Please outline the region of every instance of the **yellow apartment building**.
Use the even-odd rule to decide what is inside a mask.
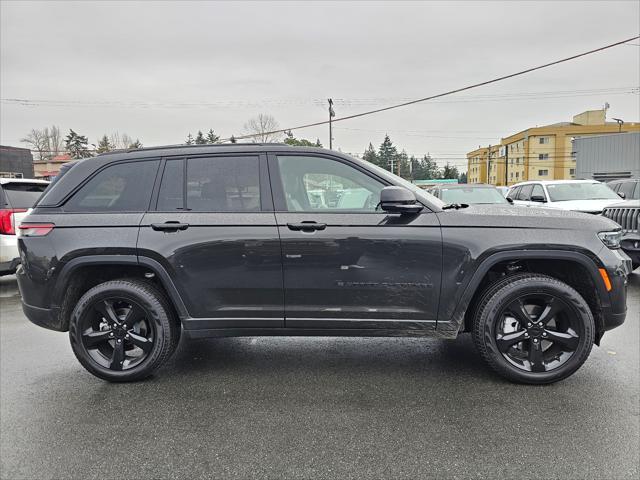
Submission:
[[[640,132],[640,123],[625,123],[620,125],[616,122],[606,122],[606,109],[587,111],[573,117],[573,122],[565,122],[539,127],[532,127],[501,139],[499,145],[477,149],[467,154],[469,173],[473,168],[473,174],[468,174],[468,183],[491,183],[495,185],[510,185],[527,180],[554,180],[575,178],[576,165],[572,145],[573,138],[578,137],[621,132]],[[486,164],[483,169],[482,162],[483,158]]]

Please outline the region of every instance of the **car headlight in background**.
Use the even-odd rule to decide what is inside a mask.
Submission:
[[[602,232],[598,233],[598,237],[600,238],[604,245],[611,249],[619,249],[622,237],[622,230],[616,230],[614,231]]]

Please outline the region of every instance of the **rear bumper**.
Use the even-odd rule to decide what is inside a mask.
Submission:
[[[20,262],[19,254],[17,246],[17,239],[15,235],[0,235],[0,275],[10,274],[15,272],[17,266]]]
[[[44,328],[57,331],[66,331],[60,323],[57,309],[51,309],[41,308],[29,305],[22,301],[22,306],[25,316],[33,323]]]
[[[6,275],[15,273],[18,265],[20,264],[20,258],[14,258],[14,259],[0,263],[0,275]]]

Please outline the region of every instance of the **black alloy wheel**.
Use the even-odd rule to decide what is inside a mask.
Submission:
[[[149,376],[166,361],[176,348],[180,337],[180,325],[166,297],[156,286],[144,281],[135,279],[111,280],[93,287],[80,298],[71,316],[69,328],[69,335],[73,351],[81,364],[91,373],[106,380],[119,382],[138,380]]]
[[[143,307],[132,299],[116,298],[99,299],[93,304],[93,308],[87,310],[81,322],[82,338],[82,344],[94,361],[103,367],[118,371],[131,369],[143,362],[149,355],[153,347],[155,333],[150,314]]]
[[[498,324],[495,333],[497,347],[506,360],[515,366],[529,372],[546,372],[559,367],[569,360],[579,346],[580,340],[581,322],[575,310],[561,299],[554,295],[542,293],[520,295],[506,306],[497,320]]]
[[[504,277],[486,289],[477,304],[474,313],[473,339],[476,347],[483,358],[497,373],[512,381],[533,384],[549,384],[563,379],[576,372],[589,356],[595,337],[595,321],[589,305],[575,289],[556,278],[537,273],[524,273]]]

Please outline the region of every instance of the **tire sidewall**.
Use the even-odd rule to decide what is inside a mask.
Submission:
[[[115,281],[101,284],[91,289],[81,297],[71,315],[69,333],[72,349],[78,360],[89,372],[101,378],[111,381],[129,381],[143,378],[151,374],[157,367],[158,361],[166,347],[165,344],[171,343],[170,336],[168,331],[169,319],[162,303],[149,292],[137,288],[133,285],[123,282]],[[110,298],[116,298],[131,301],[139,304],[148,314],[148,319],[152,325],[154,338],[153,347],[150,353],[141,363],[130,369],[121,371],[112,370],[96,363],[87,351],[82,342],[82,320],[95,303]]]
[[[529,278],[519,282],[509,283],[495,292],[480,311],[479,325],[481,332],[480,339],[486,352],[491,366],[509,379],[529,383],[550,383],[567,377],[576,371],[584,362],[590,353],[594,340],[595,323],[589,307],[582,297],[573,289],[567,285],[554,279],[551,282],[541,278]],[[522,295],[547,294],[557,297],[573,310],[579,321],[579,343],[578,347],[568,360],[560,366],[548,372],[528,372],[517,367],[509,362],[498,349],[496,338],[496,329],[499,323],[503,309],[511,302]]]

